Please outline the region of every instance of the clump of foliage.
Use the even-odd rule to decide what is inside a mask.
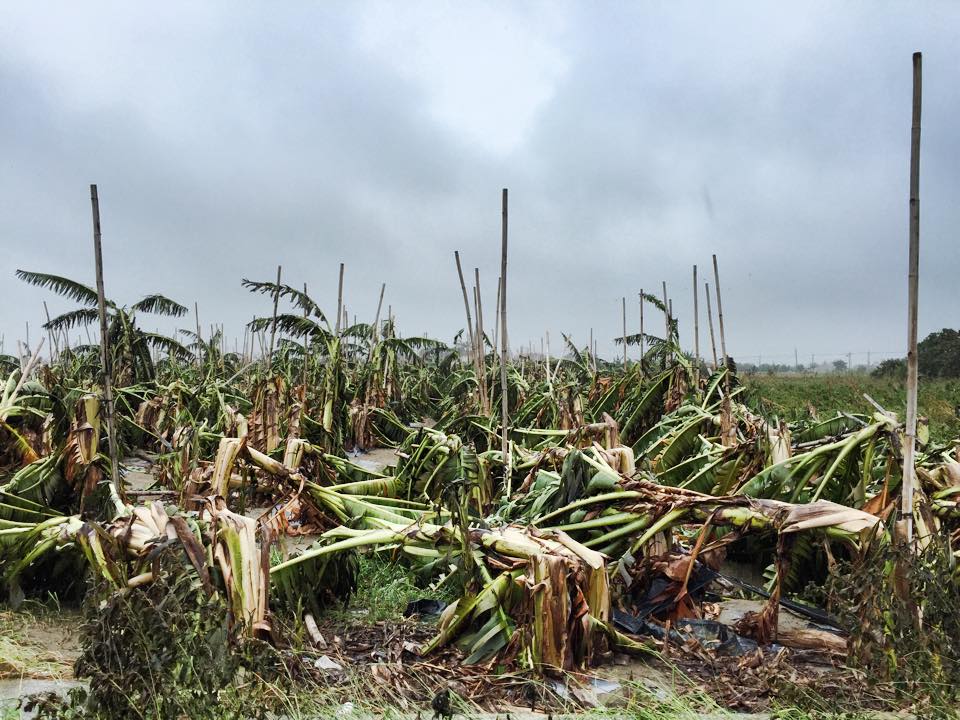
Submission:
[[[931,333],[917,345],[919,371],[924,378],[960,378],[960,330],[945,328],[937,332]],[[899,358],[884,360],[872,373],[876,377],[889,377],[906,378],[906,359]]]
[[[37,707],[43,718],[249,718],[266,717],[273,708],[269,698],[282,698],[283,692],[266,693],[266,689],[289,686],[292,677],[282,655],[266,643],[229,632],[226,601],[222,593],[205,593],[196,572],[182,561],[182,552],[171,547],[159,551],[155,559],[156,579],[139,587],[89,594],[81,636],[82,652],[75,665],[76,677],[88,680],[89,687],[73,689],[65,701],[48,700]],[[245,682],[255,675],[260,681],[256,683]]]
[[[828,591],[836,613],[851,631],[850,660],[864,672],[864,679],[883,691],[910,702],[925,716],[936,716],[939,708],[952,707],[960,697],[960,648],[955,640],[960,636],[960,586],[951,580],[955,569],[950,550],[940,538],[932,537],[928,546],[915,552],[903,546],[875,542],[868,546],[860,559],[838,563],[828,584]]]

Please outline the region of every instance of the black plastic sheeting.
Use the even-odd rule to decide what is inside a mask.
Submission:
[[[754,652],[758,649],[758,645],[754,640],[739,635],[728,626],[713,620],[687,619],[679,621],[668,631],[663,626],[615,609],[612,618],[614,625],[625,632],[636,635],[648,635],[660,640],[682,645],[694,638],[702,647],[721,656],[740,656]]]
[[[403,613],[403,617],[424,616],[436,616],[440,615],[448,604],[440,600],[425,598],[414,600],[409,602]]]

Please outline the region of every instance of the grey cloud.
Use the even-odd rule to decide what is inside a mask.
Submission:
[[[903,345],[911,50],[926,52],[922,221],[921,332],[957,324],[955,227],[960,227],[956,72],[960,10],[949,4],[906,6],[659,5],[610,3],[550,6],[564,17],[542,36],[566,63],[517,147],[497,153],[431,117],[431,85],[366,52],[358,39],[359,17],[376,5],[172,7],[152,20],[130,11],[98,14],[95,44],[81,37],[90,26],[66,14],[41,20],[32,6],[8,12],[29,38],[49,23],[49,46],[15,42],[8,27],[0,59],[0,148],[7,170],[0,175],[0,223],[7,238],[0,327],[9,340],[21,335],[24,318],[39,326],[42,298],[59,310],[67,305],[15,280],[12,270],[21,266],[92,280],[87,182],[99,182],[103,208],[108,292],[123,302],[158,289],[188,304],[199,299],[202,322],[223,321],[232,337],[266,303],[239,288],[240,276],[268,279],[282,263],[289,282],[307,282],[325,308],[335,304],[337,263],[347,262],[347,306],[361,317],[372,316],[381,280],[404,331],[451,338],[463,321],[451,251],[460,248],[468,268],[481,266],[485,309],[492,318],[499,264],[500,187],[511,187],[510,335],[515,344],[538,340],[548,328],[555,349],[564,330],[584,344],[591,327],[608,353],[620,328],[620,296],[628,296],[631,330],[637,325],[636,292],[668,282],[685,341],[690,343],[690,267],[694,262],[708,281],[710,253],[719,255],[732,354],[737,356],[868,350],[896,350]],[[504,127],[513,122],[509,102],[499,109]],[[541,32],[534,12],[523,31]]]

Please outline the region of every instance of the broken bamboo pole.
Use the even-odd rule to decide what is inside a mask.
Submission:
[[[343,289],[344,267],[344,263],[340,263],[339,271],[338,292],[337,311],[335,331],[336,335],[339,337],[341,329],[341,315],[343,311]]]
[[[699,339],[699,324],[698,301],[697,267],[695,263],[693,266],[693,299],[694,321],[694,350],[695,363],[698,369],[700,362]]]
[[[305,397],[308,378],[309,352],[309,333],[305,331],[304,335],[303,352],[303,363],[302,382],[304,389],[304,397]],[[303,308],[304,319],[307,320],[309,315],[307,299],[308,295],[307,283],[304,283],[303,290],[304,297]],[[301,405],[301,415],[303,411],[303,407]]]
[[[482,300],[482,296],[479,273],[479,269],[475,267],[476,307],[476,315],[477,331],[476,335],[477,349],[477,358],[480,374],[478,378],[481,391],[481,404],[485,415],[489,413],[488,393],[486,385],[486,367],[485,336],[483,320]]]
[[[269,350],[269,366],[272,370],[273,364],[273,357],[275,346],[275,340],[277,325],[277,317],[280,289],[282,266],[278,265],[276,285],[274,295],[274,299]]]
[[[470,354],[476,368],[477,365],[475,357],[476,345],[469,303],[459,255],[459,251],[455,251],[455,260],[465,308],[470,347]]]
[[[97,184],[90,184],[94,236],[95,268],[98,299],[98,312],[101,335],[100,343],[105,416],[108,434],[108,449],[110,460],[111,481],[119,497],[123,498],[123,490],[120,479],[114,411],[114,403],[112,381],[112,365],[109,344],[109,337],[106,313],[106,303],[104,286],[101,237],[101,226]]]
[[[709,331],[713,362],[713,368],[715,372],[718,367],[718,359],[715,340],[709,285],[708,283],[704,283],[706,300]]]
[[[51,354],[51,365],[55,358],[55,355],[59,357],[59,342],[54,332],[47,326],[48,338],[48,350]],[[46,300],[43,301],[43,306],[46,319],[46,325],[49,326],[50,322],[50,317]]]
[[[720,339],[721,343],[721,350],[725,368],[729,368],[729,362],[725,342],[725,329],[722,308],[721,290],[720,287],[717,258],[715,254],[712,254],[712,261],[714,273],[718,315]]]
[[[195,300],[195,316],[197,340],[197,362],[198,370],[202,365],[202,354],[203,350],[202,345],[202,334],[199,319],[198,306],[198,302]]]
[[[639,296],[640,326],[640,341],[639,345],[640,349],[641,377],[643,374],[643,364],[645,344],[644,339],[644,290],[641,288]]]
[[[622,336],[623,344],[623,362],[624,370],[626,370],[628,361],[627,354],[627,345],[626,322],[626,299],[624,295],[622,298],[622,324],[623,338]]]
[[[913,515],[915,476],[915,453],[917,418],[918,372],[917,338],[918,330],[919,206],[919,177],[922,91],[922,54],[916,51],[913,55],[913,81],[909,205],[908,307],[907,400],[906,406],[905,445],[903,455],[903,476],[901,504],[899,522],[904,540],[909,544],[913,542]]]

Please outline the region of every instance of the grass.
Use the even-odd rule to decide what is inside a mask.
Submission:
[[[356,588],[346,609],[331,609],[327,615],[345,615],[352,619],[361,619],[366,622],[375,622],[400,619],[409,602],[422,598],[431,598],[451,602],[459,596],[456,588],[445,585],[438,588],[422,588],[417,586],[409,568],[378,554],[362,554],[359,558],[359,568]]]
[[[875,378],[865,374],[851,373],[840,373],[825,375],[774,376],[753,375],[743,378],[748,391],[748,403],[761,409],[766,414],[775,414],[787,420],[809,418],[812,410],[823,420],[839,411],[871,413],[875,410],[862,395],[868,394],[886,409],[895,413],[902,420],[905,414],[906,394],[904,381],[893,378]],[[960,435],[960,421],[955,412],[960,403],[960,380],[920,380],[918,401],[919,413],[929,419],[931,439],[946,440]]]

